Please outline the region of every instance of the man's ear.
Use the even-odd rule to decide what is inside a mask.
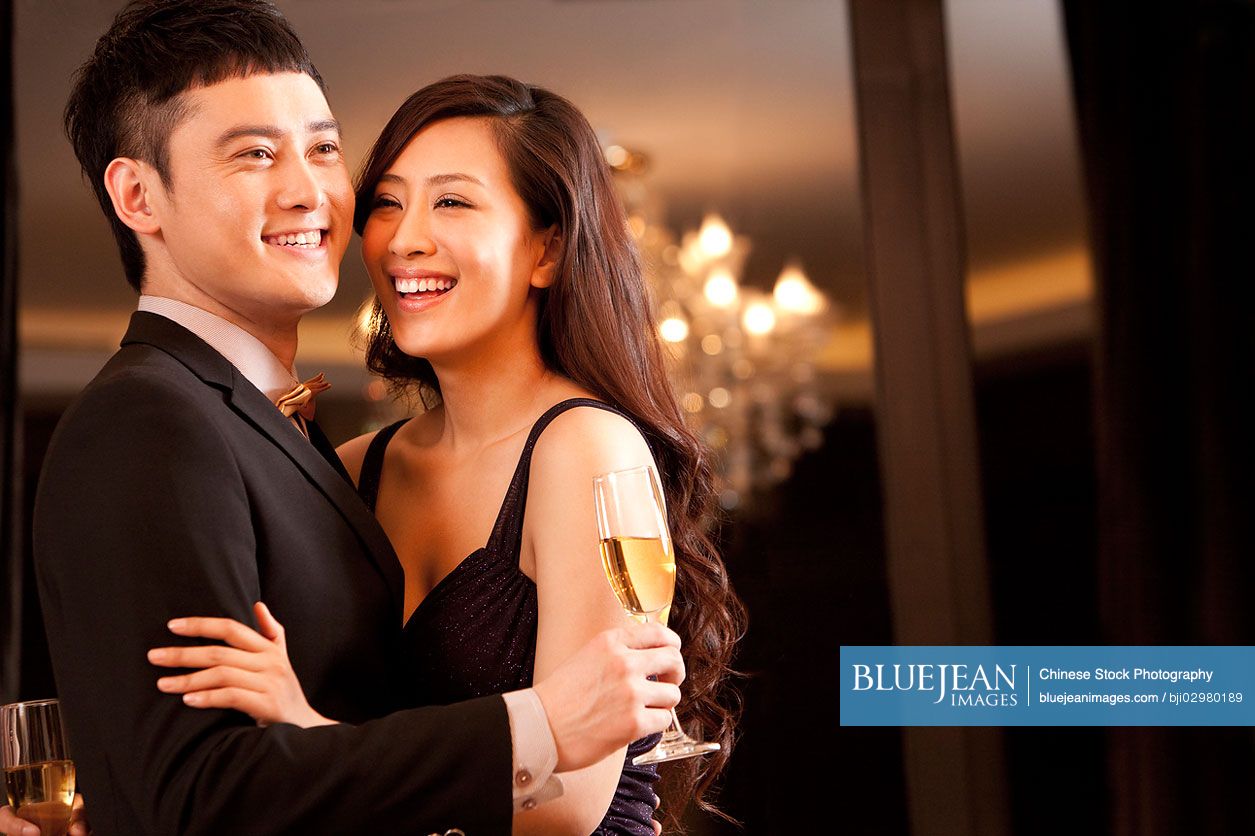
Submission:
[[[557,225],[553,225],[543,232],[544,248],[533,274],[531,283],[533,287],[542,288],[548,287],[555,281],[557,268],[563,252],[563,242],[561,234]]]
[[[138,234],[154,234],[160,231],[160,222],[151,199],[150,187],[157,176],[152,168],[137,160],[130,158],[120,157],[112,160],[104,174],[104,182],[115,212],[119,219]]]

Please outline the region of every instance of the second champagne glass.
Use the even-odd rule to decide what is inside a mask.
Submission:
[[[0,747],[8,802],[19,817],[35,823],[43,836],[65,836],[70,825],[75,788],[75,769],[69,755],[57,700],[41,700],[0,706]]]
[[[645,466],[604,474],[594,479],[594,491],[603,569],[621,605],[629,615],[645,621],[656,619],[665,625],[674,593],[676,569],[672,539],[666,522],[665,505],[659,479],[653,466]],[[700,755],[719,750],[720,744],[695,740],[684,733],[672,708],[671,724],[653,749],[632,759],[634,764],[658,763]]]

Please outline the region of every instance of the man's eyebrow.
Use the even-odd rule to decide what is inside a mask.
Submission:
[[[337,119],[326,119],[308,123],[306,127],[307,132],[312,133],[319,133],[329,131],[333,131],[338,134],[341,134],[341,126]]]
[[[275,126],[259,125],[241,125],[229,129],[220,134],[215,146],[220,147],[242,137],[260,137],[278,141],[287,133]]]
[[[219,148],[239,138],[248,137],[259,137],[278,141],[287,135],[287,131],[271,125],[240,125],[229,129],[219,136],[216,144]],[[310,133],[320,133],[330,131],[340,134],[340,123],[334,119],[312,121],[306,125],[306,131]]]

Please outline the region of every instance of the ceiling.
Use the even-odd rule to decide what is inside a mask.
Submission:
[[[693,227],[705,211],[717,210],[754,242],[745,280],[768,287],[787,258],[799,258],[814,281],[857,323],[865,310],[857,162],[846,5],[835,0],[354,0],[282,0],[277,4],[287,13],[329,85],[331,105],[346,128],[346,147],[354,167],[395,106],[417,87],[456,72],[505,73],[550,87],[580,106],[604,140],[647,153],[653,162],[647,180],[674,229]],[[1056,282],[1071,304],[1086,291],[1082,209],[1065,54],[1055,0],[951,0],[947,5],[954,103],[974,287],[1009,282],[1028,283],[1039,306],[1043,283]],[[135,301],[123,278],[112,240],[59,128],[72,70],[85,58],[121,3],[112,0],[16,1],[15,65],[20,193],[20,292],[23,345],[43,352],[71,346],[102,351],[114,344]],[[342,351],[344,323],[370,290],[352,245],[336,301],[312,318],[302,351]]]

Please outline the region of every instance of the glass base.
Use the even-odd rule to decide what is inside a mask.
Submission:
[[[694,740],[683,733],[667,733],[663,738],[654,748],[647,752],[634,758],[632,764],[638,765],[667,762],[706,754],[717,751],[722,747],[719,743],[711,743]]]

